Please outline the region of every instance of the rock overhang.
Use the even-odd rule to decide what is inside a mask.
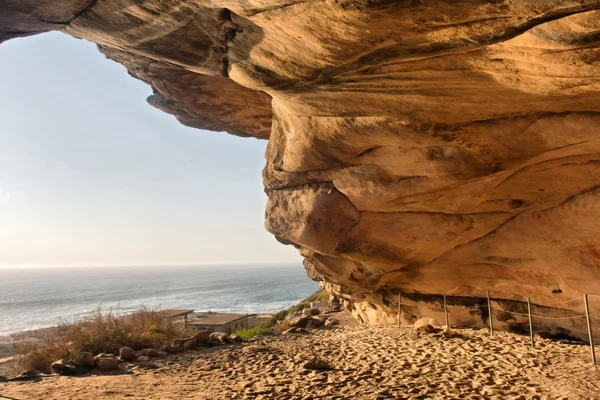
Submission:
[[[530,297],[541,306],[554,307],[555,302],[599,291],[600,265],[598,188],[600,184],[600,1],[398,1],[168,0],[68,0],[56,2],[0,2],[0,41],[54,29],[98,43],[101,53],[126,66],[131,75],[150,84],[155,91],[148,102],[192,127],[226,131],[235,135],[269,139],[263,181],[269,198],[265,226],[284,243],[294,244],[305,258],[309,275],[346,300],[364,323],[395,320],[394,293],[437,295],[447,292],[458,298],[481,298],[489,289],[496,299],[521,300]],[[403,316],[410,319],[434,310],[423,302],[421,311]],[[487,316],[480,313],[464,323],[482,323]],[[569,329],[578,333],[583,327],[563,323]],[[600,303],[591,308],[600,313]]]

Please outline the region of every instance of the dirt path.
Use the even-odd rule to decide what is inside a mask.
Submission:
[[[485,330],[460,330],[450,337],[440,334],[422,334],[415,338],[411,330],[392,327],[347,326],[334,329],[314,331],[311,335],[294,335],[264,338],[252,343],[185,353],[163,359],[129,364],[129,373],[71,378],[67,377],[50,377],[37,382],[20,382],[0,383],[0,394],[21,400],[30,399],[252,399],[447,399],[587,399],[600,398],[600,372],[589,365],[589,347],[577,345],[564,345],[539,338],[536,349],[529,348],[529,337],[499,332],[491,339]],[[334,369],[320,372],[303,369],[303,364],[315,355],[329,362]]]

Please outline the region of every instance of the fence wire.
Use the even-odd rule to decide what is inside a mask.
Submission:
[[[531,314],[532,319],[533,317],[541,319],[556,320],[565,320],[581,318],[586,316],[585,314],[567,317],[550,317],[542,316],[534,314]],[[499,307],[492,305],[491,304],[491,308],[504,312],[516,315],[529,316],[529,314],[527,313],[523,313],[515,312],[503,309]]]

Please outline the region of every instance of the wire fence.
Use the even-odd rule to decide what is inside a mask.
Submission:
[[[490,334],[492,337],[494,333],[493,316],[493,310],[513,315],[527,317],[528,319],[531,346],[535,347],[534,331],[533,326],[533,319],[544,320],[576,320],[585,318],[590,347],[591,358],[593,365],[597,365],[595,350],[593,341],[592,320],[600,320],[600,317],[591,315],[589,309],[588,296],[600,297],[600,294],[585,294],[581,297],[558,302],[546,303],[542,306],[534,305],[528,297],[527,301],[512,299],[494,299],[490,297],[490,293],[488,290],[486,298],[472,298],[472,301],[476,301],[480,302],[484,300],[486,304],[458,304],[459,306],[487,309],[487,314]],[[554,306],[561,306],[582,301],[584,310],[584,314],[578,314],[561,317],[540,315],[532,313],[532,306],[546,308]],[[527,312],[513,311],[492,303],[493,300],[495,303],[502,302],[508,303],[511,302],[520,303],[527,306]],[[403,293],[398,293],[398,327],[401,327],[402,307],[418,307],[415,305],[408,304],[402,302]],[[450,330],[447,294],[443,294],[443,308],[445,319],[446,329]],[[410,295],[404,294],[405,298],[419,296],[420,295]],[[561,311],[570,312],[576,312],[565,308]],[[427,297],[434,297],[431,295],[421,295]],[[460,296],[451,296],[454,297],[465,298]]]

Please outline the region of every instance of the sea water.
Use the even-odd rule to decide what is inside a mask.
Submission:
[[[194,267],[52,268],[0,270],[0,336],[57,325],[61,320],[72,321],[99,308],[124,313],[133,311],[142,306],[153,308],[188,309],[199,312],[212,311],[238,313],[273,313],[293,305],[318,289],[318,284],[308,279],[302,264],[289,265],[203,266]]]

